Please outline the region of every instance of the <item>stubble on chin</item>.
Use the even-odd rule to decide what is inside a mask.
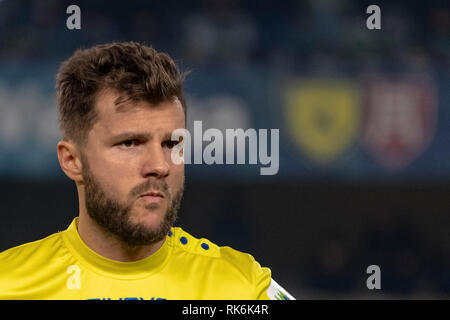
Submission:
[[[85,204],[87,212],[93,221],[99,226],[108,234],[118,239],[129,247],[135,247],[154,244],[162,240],[176,221],[184,190],[184,178],[180,189],[175,194],[171,195],[168,187],[165,182],[153,180],[149,180],[133,189],[130,193],[129,198],[134,200],[129,200],[128,203],[122,203],[107,194],[90,170],[89,165],[83,165],[83,175],[85,190]],[[156,188],[165,194],[167,203],[167,207],[160,223],[156,226],[147,226],[145,223],[133,222],[132,216],[136,197],[136,194],[143,193],[151,188]],[[156,206],[160,206],[160,204],[149,204],[143,207],[148,210],[154,210]]]

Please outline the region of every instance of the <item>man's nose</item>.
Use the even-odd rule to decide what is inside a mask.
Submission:
[[[149,145],[146,152],[144,161],[142,169],[142,175],[145,177],[152,176],[160,178],[160,177],[164,177],[168,176],[170,171],[170,167],[163,148],[160,144],[154,143]]]

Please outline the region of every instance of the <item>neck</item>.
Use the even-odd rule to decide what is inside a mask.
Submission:
[[[124,262],[131,262],[140,260],[156,252],[164,244],[164,239],[154,244],[142,246],[132,247],[128,246],[116,237],[103,230],[85,211],[80,211],[78,229],[79,234],[84,243],[92,250],[98,254],[109,259]]]

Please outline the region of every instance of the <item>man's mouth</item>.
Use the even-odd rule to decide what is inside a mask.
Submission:
[[[149,191],[145,193],[141,194],[141,196],[151,196],[160,197],[164,198],[164,194],[162,192],[155,190],[151,190],[153,191]]]
[[[140,195],[139,197],[144,199],[147,203],[158,203],[162,201],[165,197],[163,193],[155,190],[153,191],[149,191]]]

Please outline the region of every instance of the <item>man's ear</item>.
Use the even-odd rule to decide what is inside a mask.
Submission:
[[[77,146],[73,142],[61,140],[57,145],[57,154],[60,165],[64,173],[73,181],[78,182],[82,181],[82,164],[81,160],[80,153]]]

